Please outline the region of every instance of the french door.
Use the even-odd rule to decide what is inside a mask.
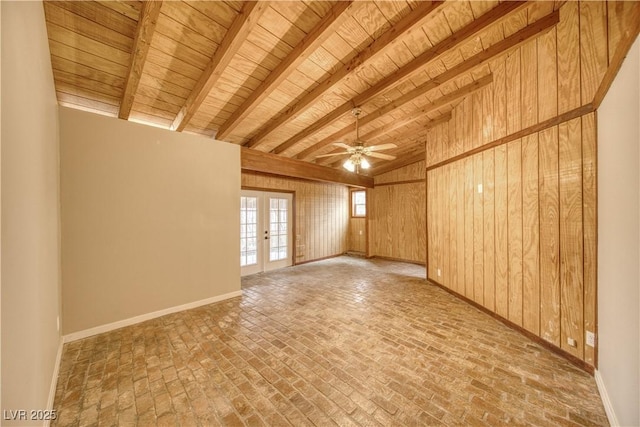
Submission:
[[[292,194],[242,190],[240,203],[241,215],[241,230],[240,241],[241,245],[240,259],[242,276],[263,272],[292,265]]]

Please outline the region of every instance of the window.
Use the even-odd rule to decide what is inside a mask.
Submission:
[[[366,217],[366,191],[352,191],[351,194],[352,209],[351,213],[353,217]]]

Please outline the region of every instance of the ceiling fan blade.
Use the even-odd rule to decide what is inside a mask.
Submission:
[[[333,145],[346,149],[348,149],[352,148],[352,147],[342,142],[334,142]]]
[[[339,153],[332,153],[321,155],[316,156],[315,158],[323,158],[327,157],[336,156],[347,155],[351,153],[347,152],[341,152]]]
[[[392,143],[387,143],[385,144],[377,145],[366,147],[369,151],[377,151],[390,149],[395,148],[397,148],[397,145]]]
[[[378,158],[386,160],[393,160],[397,158],[394,156],[380,153],[372,152],[373,153],[369,153],[368,156],[376,158]]]

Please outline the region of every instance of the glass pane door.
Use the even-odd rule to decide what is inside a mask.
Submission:
[[[292,251],[292,217],[293,195],[286,193],[274,193],[243,190],[241,194],[240,207],[241,218],[240,253],[241,275],[247,275],[292,265],[293,256]]]
[[[282,260],[288,258],[288,200],[285,198],[269,198],[270,208],[270,243],[269,262]]]
[[[258,245],[257,234],[258,222],[257,211],[258,197],[247,197],[243,196],[241,199],[241,267],[257,264],[257,243]]]

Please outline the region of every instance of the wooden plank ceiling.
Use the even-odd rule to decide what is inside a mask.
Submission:
[[[525,41],[540,35],[558,23],[558,2],[439,1],[378,1],[269,1],[251,2],[229,1],[151,1],[46,1],[44,5],[57,95],[59,104],[186,132],[200,134],[247,147],[254,159],[264,153],[265,162],[285,157],[289,165],[323,164],[326,174],[342,166],[345,156],[316,159],[318,155],[340,150],[331,144],[340,141],[350,144],[355,140],[353,106],[361,107],[360,137],[368,145],[394,142],[398,148],[384,152],[398,157],[393,161],[371,159],[372,168],[364,174],[374,175],[424,158],[426,130],[449,121],[451,109],[467,95],[491,83],[492,64]]]

